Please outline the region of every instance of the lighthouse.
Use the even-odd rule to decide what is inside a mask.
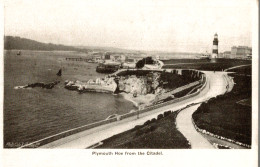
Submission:
[[[217,32],[214,36],[213,45],[212,51],[211,62],[216,62],[216,58],[218,57],[218,41],[219,43],[218,38]]]

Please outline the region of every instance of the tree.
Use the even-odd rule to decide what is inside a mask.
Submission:
[[[136,64],[136,68],[143,68],[145,64],[153,64],[154,63],[154,59],[153,61],[152,57],[145,57],[147,58],[143,58],[143,59],[138,61]]]

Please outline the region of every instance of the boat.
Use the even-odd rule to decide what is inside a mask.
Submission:
[[[21,51],[19,51],[18,50],[17,55],[21,55]]]
[[[62,69],[60,69],[56,75],[59,76],[63,75],[62,74]]]

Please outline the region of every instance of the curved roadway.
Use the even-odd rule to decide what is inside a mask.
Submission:
[[[139,118],[136,117],[132,117],[115,122],[97,127],[66,137],[42,146],[42,148],[86,148],[91,146],[105,139],[133,128],[137,125],[143,124],[146,121],[153,118],[157,118],[157,115],[166,111],[171,110],[176,111],[190,104],[203,101],[208,99],[219,94],[224,93],[226,88],[225,81],[223,76],[224,72],[218,73],[209,72],[205,72],[209,82],[207,82],[206,88],[202,90],[199,95],[190,98],[185,100],[156,109],[150,111],[139,115]],[[190,138],[190,133],[185,133],[190,127],[186,127],[181,126],[180,121],[187,121],[187,123],[191,123],[191,116],[187,113],[195,111],[195,107],[191,107],[187,109],[190,112],[186,112],[185,113],[186,109],[179,113],[181,114],[178,118],[178,123],[177,125],[186,138],[191,142],[192,147],[193,149],[197,141]]]
[[[201,104],[198,104],[181,111],[178,115],[176,119],[176,121],[177,127],[182,134],[189,140],[192,149],[195,149],[202,148],[210,149],[214,148],[207,139],[206,139],[199,133],[198,133],[194,127],[192,120],[192,115],[200,105]],[[196,99],[194,102],[201,102],[213,97],[217,96],[217,95],[225,93],[227,89],[226,88],[228,83],[227,82],[225,78],[226,73],[219,72],[215,73],[207,72],[208,81],[208,85],[209,90],[205,95],[201,97]]]

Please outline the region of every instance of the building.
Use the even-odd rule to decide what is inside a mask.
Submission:
[[[224,58],[224,53],[218,53],[218,58]]]
[[[223,54],[223,58],[231,58],[231,51],[225,51]]]
[[[105,53],[104,57],[106,59],[104,60],[109,60],[110,58],[110,54],[109,53]]]
[[[246,59],[248,57],[252,56],[252,48],[247,46],[233,46],[231,49],[231,58],[239,58]]]

